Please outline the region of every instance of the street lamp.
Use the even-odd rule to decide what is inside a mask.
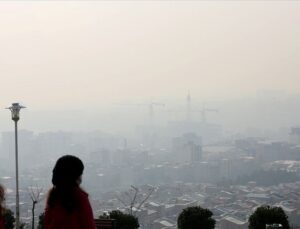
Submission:
[[[18,132],[17,123],[20,118],[19,114],[21,109],[26,107],[19,105],[19,103],[13,103],[10,107],[6,108],[9,109],[11,111],[12,119],[15,123],[15,157],[16,175],[16,228],[19,229],[20,227],[20,219],[19,202],[19,189],[18,170]]]

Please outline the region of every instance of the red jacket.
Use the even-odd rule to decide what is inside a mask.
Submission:
[[[76,188],[76,195],[79,202],[79,207],[71,213],[68,213],[60,204],[56,204],[56,205],[50,208],[47,205],[45,212],[45,229],[96,229],[95,225],[94,220],[92,209],[88,198],[88,194],[79,188]]]
[[[0,229],[4,229],[4,219],[3,215],[5,215],[3,213],[4,211],[1,205],[0,206]]]
[[[4,229],[4,219],[1,215],[1,212],[0,214],[0,229]]]

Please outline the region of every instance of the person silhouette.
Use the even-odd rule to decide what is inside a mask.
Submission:
[[[65,155],[58,159],[53,169],[52,180],[53,187],[49,191],[48,197],[46,202],[45,215],[45,219],[44,223],[45,229],[96,229],[92,209],[88,198],[88,194],[80,187],[84,166],[82,162],[79,158],[72,155]]]
[[[4,187],[0,184],[0,229],[4,229],[4,217],[5,207],[4,209],[3,205],[5,198],[5,191]]]

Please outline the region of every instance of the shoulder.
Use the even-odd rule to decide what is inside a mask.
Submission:
[[[89,211],[91,209],[91,205],[89,200],[89,196],[87,192],[86,192],[80,188],[78,188],[76,192],[76,194],[80,208],[81,210],[85,211]]]
[[[88,197],[88,193],[85,191],[80,187],[76,187],[75,192],[77,195]]]
[[[84,190],[79,187],[78,186],[75,190],[75,194],[76,198],[77,198],[81,201],[88,201],[88,197],[89,197],[88,193],[84,191]]]

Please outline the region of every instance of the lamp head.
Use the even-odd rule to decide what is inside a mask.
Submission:
[[[17,121],[20,119],[20,110],[23,108],[27,108],[24,106],[22,106],[18,103],[12,103],[12,105],[6,109],[9,109],[11,111],[12,119],[12,120]]]

